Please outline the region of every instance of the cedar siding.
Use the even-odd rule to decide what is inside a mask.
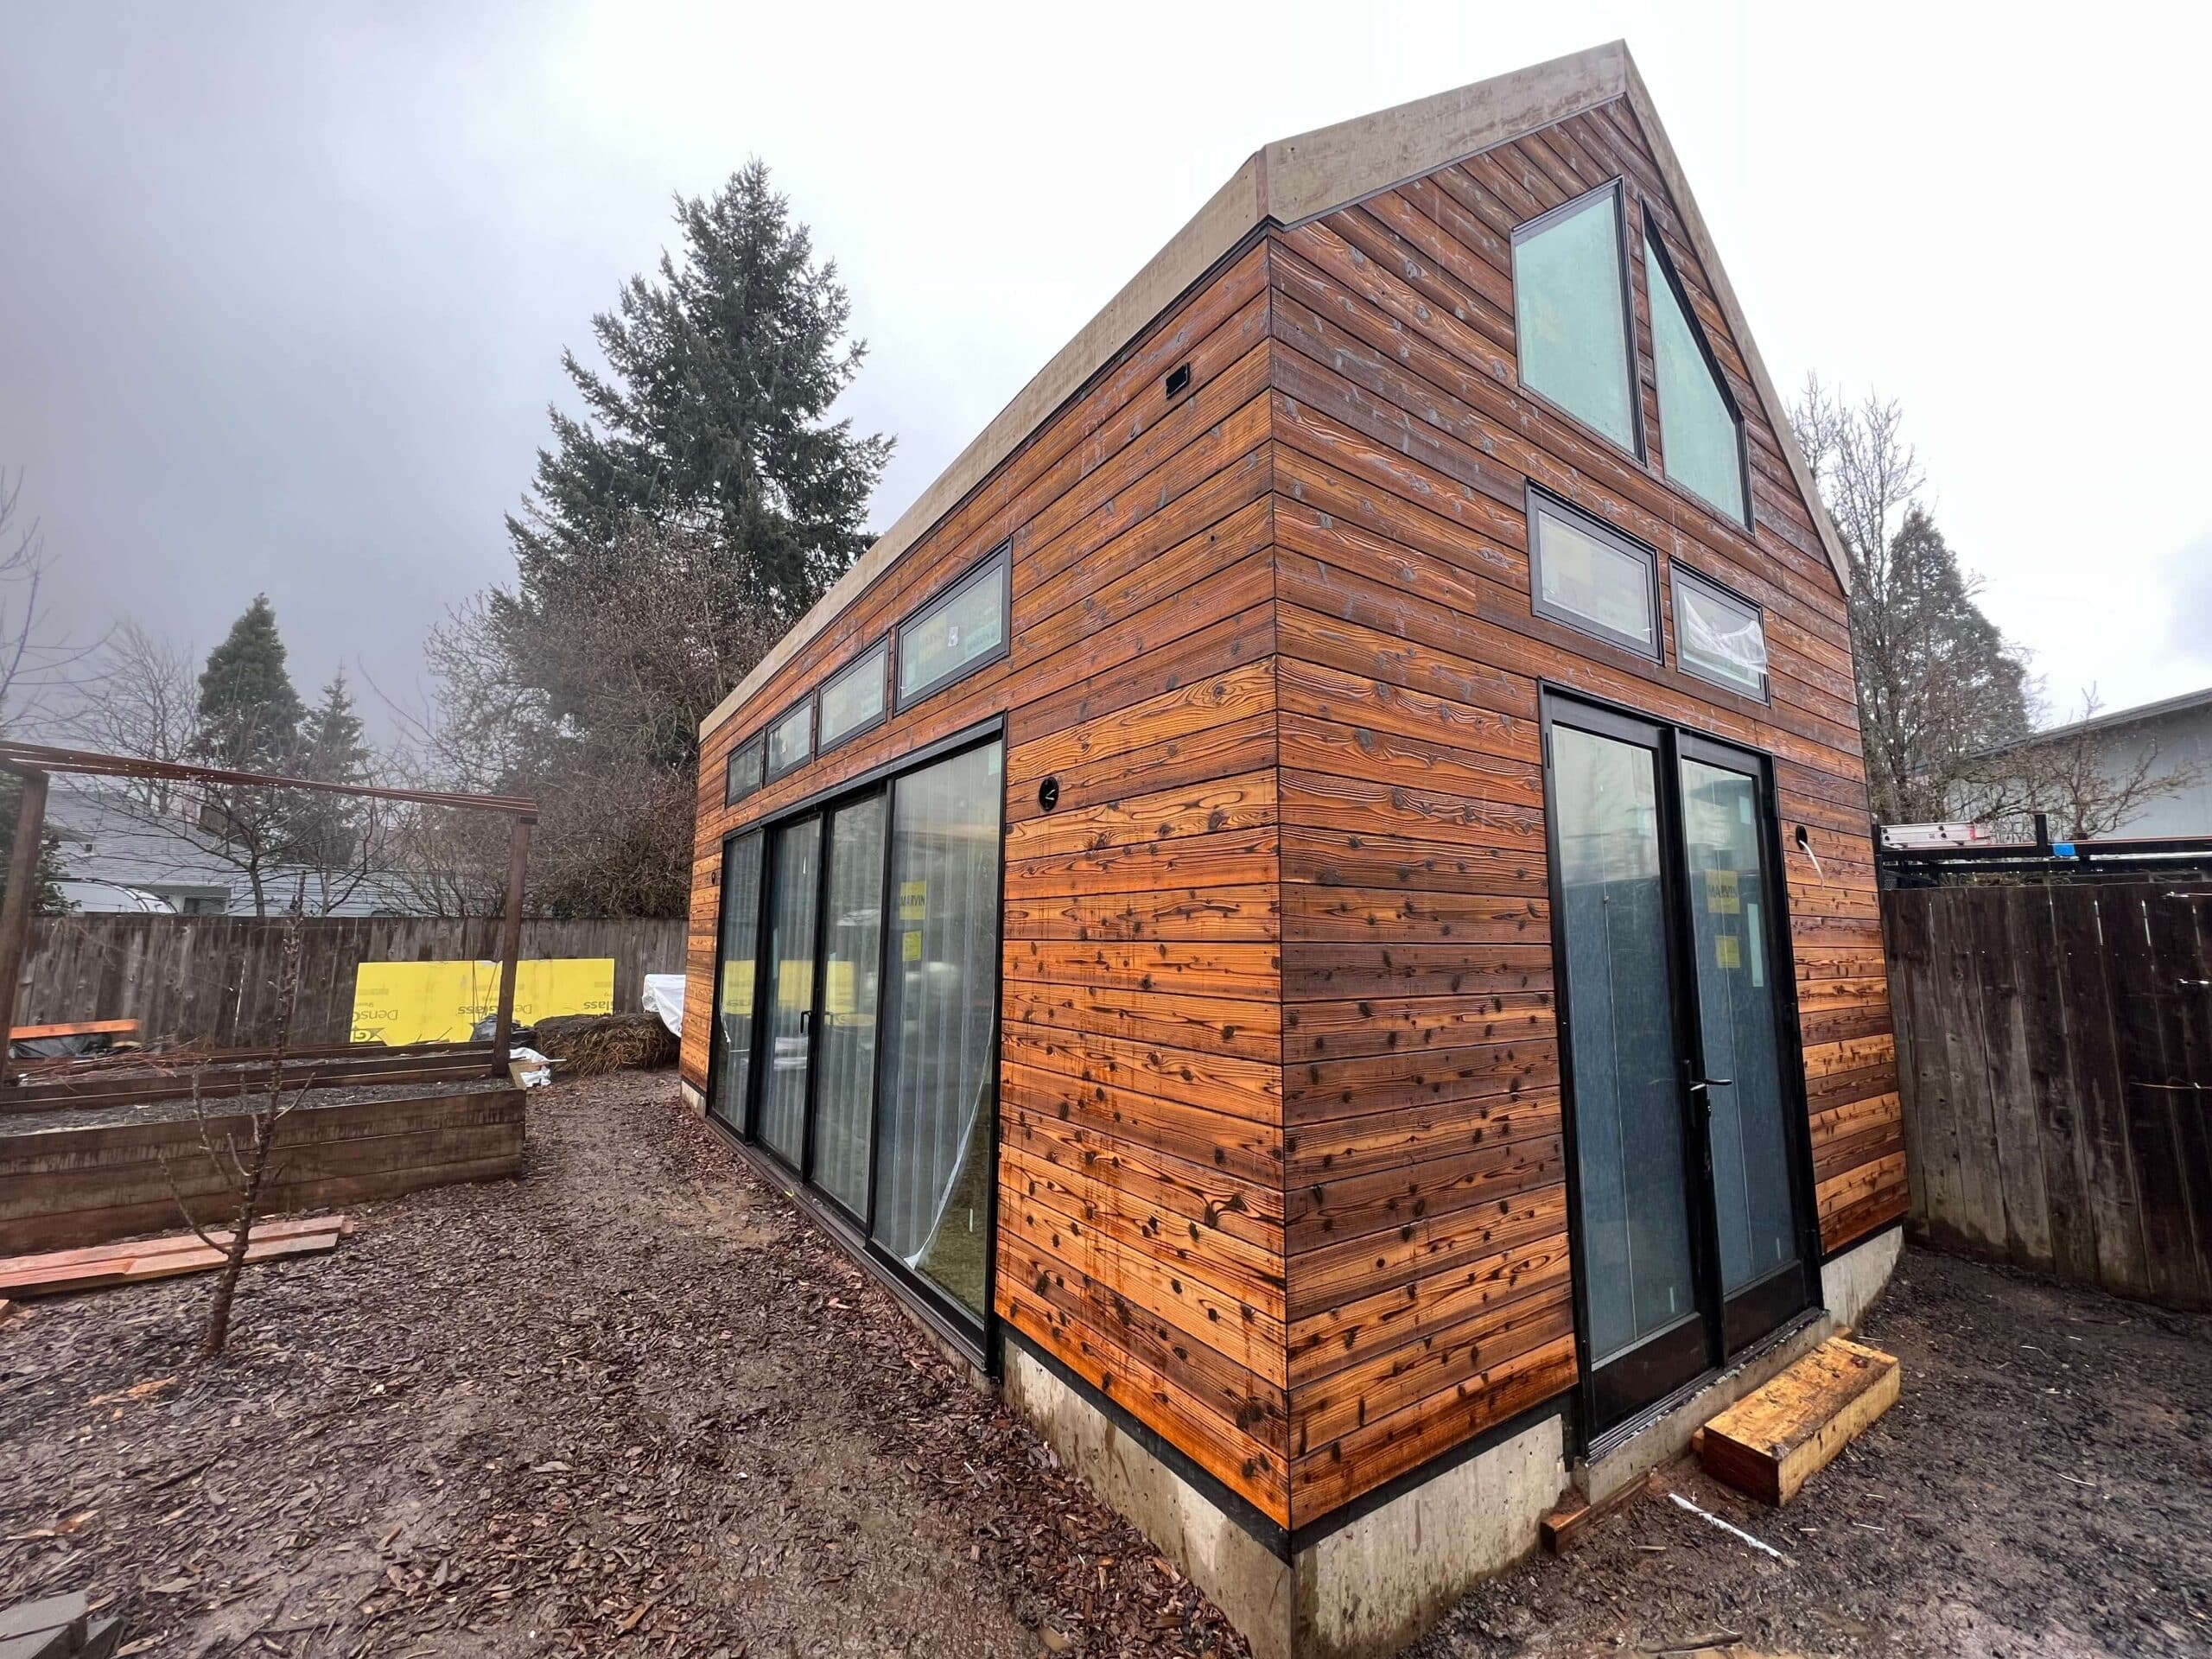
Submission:
[[[1297,225],[1262,220],[734,704],[703,741],[683,1073],[705,1089],[723,837],[982,721],[1005,721],[1005,867],[995,1305],[1000,1331],[1051,1357],[1279,1527],[1300,1529],[1575,1385],[1578,1375],[1538,701],[1543,685],[1624,705],[1770,755],[1784,834],[1803,825],[1817,861],[1788,859],[1788,896],[1822,1247],[1832,1254],[1903,1214],[1904,1157],[1843,591],[1763,384],[1627,97],[1618,97]],[[1624,180],[1646,459],[1624,452],[1516,385],[1511,242],[1514,226],[1614,177]],[[1003,658],[725,808],[723,760],[935,594],[1010,542],[1013,645]],[[1747,533],[1665,479],[1643,247],[1644,227],[1665,249],[1746,423],[1755,529]],[[1524,512],[1530,481],[1658,550],[1663,663],[1611,645],[1534,613]],[[1670,571],[1700,571],[1764,608],[1771,701],[1758,703],[1675,668]]]
[[[1783,822],[1806,824],[1826,877],[1791,859],[1789,891],[1824,1247],[1831,1251],[1903,1213],[1902,1148],[1844,597],[1755,388],[1626,102],[1618,99],[1272,237],[1285,1061],[1293,1522],[1300,1527],[1574,1383],[1576,1374],[1537,706],[1540,683],[1639,709],[1773,755]],[[1516,385],[1510,237],[1516,226],[1617,177],[1625,180],[1646,462]],[[1647,222],[1673,263],[1748,425],[1756,531],[1748,535],[1665,479],[1648,302],[1641,230]],[[1664,664],[1539,616],[1532,609],[1524,500],[1530,480],[1659,550]],[[1765,607],[1772,701],[1764,706],[1675,669],[1669,570],[1679,563]]]

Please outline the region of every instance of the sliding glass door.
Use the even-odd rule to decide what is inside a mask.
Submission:
[[[874,1251],[923,1286],[962,1322],[980,1325],[988,1307],[993,1132],[996,1109],[1003,747],[991,740],[731,842],[725,853],[715,1115],[772,1153],[868,1236]]]
[[[1787,961],[1766,855],[1770,815],[1763,761],[1688,733],[1560,699],[1547,700],[1547,779],[1554,855],[1564,1067],[1573,1160],[1586,1382],[1593,1432],[1631,1416],[1769,1332],[1810,1303],[1803,1150],[1791,1120],[1803,1116],[1784,1062],[1789,1007],[1777,965]]]

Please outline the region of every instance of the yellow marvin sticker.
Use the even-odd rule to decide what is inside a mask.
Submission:
[[[1736,937],[1724,934],[1715,937],[1716,957],[1718,964],[1722,969],[1735,970],[1742,966],[1739,942]]]
[[[899,918],[902,922],[917,923],[923,921],[925,916],[927,884],[925,880],[911,880],[902,882],[899,900]]]
[[[1740,907],[1738,873],[1732,870],[1715,869],[1704,873],[1708,910],[1714,914],[1738,914]]]
[[[901,933],[901,961],[906,963],[919,963],[922,959],[923,938],[919,930],[906,930]]]

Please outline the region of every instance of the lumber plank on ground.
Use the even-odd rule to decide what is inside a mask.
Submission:
[[[1896,1357],[1840,1337],[1829,1339],[1762,1387],[1716,1416],[1698,1431],[1694,1445],[1707,1472],[1739,1491],[1776,1506],[1789,1503],[1808,1479],[1897,1401],[1901,1378]]]
[[[102,1252],[68,1251],[0,1261],[0,1290],[16,1297],[60,1294],[142,1282],[220,1268],[225,1260],[231,1236],[224,1232],[210,1233],[221,1249],[210,1249],[193,1235],[162,1239],[136,1247],[112,1247]],[[334,1249],[346,1226],[344,1217],[330,1217],[318,1230],[300,1231],[301,1224],[270,1224],[268,1233],[257,1232],[249,1241],[244,1259],[250,1263],[301,1255],[321,1253]],[[90,1253],[94,1259],[56,1262],[52,1255],[80,1256]]]
[[[119,1242],[0,1259],[0,1276],[20,1268],[62,1270],[85,1265],[132,1259],[148,1259],[161,1253],[204,1249],[207,1246],[195,1232],[185,1231],[149,1239]],[[351,1221],[342,1214],[257,1221],[251,1233],[254,1242],[353,1230]],[[210,1229],[210,1237],[228,1243],[229,1231]]]

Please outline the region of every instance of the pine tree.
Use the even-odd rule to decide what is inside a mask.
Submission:
[[[257,594],[223,642],[211,652],[200,678],[198,753],[211,765],[238,770],[276,771],[288,762],[295,747],[304,710],[286,669],[286,650],[280,637],[273,608],[265,594]]]
[[[319,702],[304,715],[289,775],[329,783],[363,783],[370,777],[372,753],[341,669],[324,688]],[[359,850],[370,808],[360,798],[314,791],[299,791],[289,805],[288,858],[311,869],[327,873],[351,866]]]

